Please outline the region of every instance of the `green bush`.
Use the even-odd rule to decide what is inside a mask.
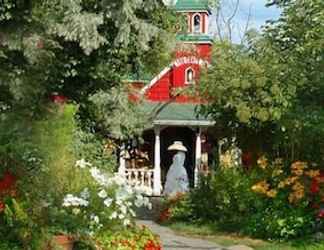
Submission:
[[[304,237],[311,234],[314,230],[314,217],[307,207],[293,207],[283,201],[279,201],[273,202],[268,206],[254,214],[249,215],[247,223],[244,228],[244,233],[255,237],[267,239],[282,240],[287,240],[291,239]]]
[[[262,200],[252,192],[250,192],[251,182],[249,176],[240,169],[234,168],[225,169],[221,168],[218,168],[214,175],[203,179],[201,181],[198,188],[192,192],[191,197],[193,204],[194,217],[208,222],[213,221],[217,221],[220,226],[227,230],[236,230],[243,227],[249,214],[255,213],[262,205]]]
[[[227,231],[233,231],[259,238],[281,240],[285,240],[297,238],[309,235],[315,231],[315,211],[309,206],[309,202],[305,199],[297,203],[293,204],[289,203],[288,198],[291,191],[285,190],[275,191],[274,197],[270,197],[271,193],[267,194],[258,193],[252,190],[256,183],[269,179],[273,189],[286,175],[280,179],[270,168],[265,171],[261,171],[257,168],[250,172],[245,172],[241,169],[237,168],[218,168],[216,172],[211,176],[207,177],[201,177],[198,187],[182,199],[180,199],[169,208],[170,219],[176,221],[189,221],[201,223],[213,223],[220,229]],[[278,169],[273,168],[275,172]]]

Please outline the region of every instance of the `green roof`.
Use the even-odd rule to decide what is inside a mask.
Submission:
[[[195,104],[171,103],[149,102],[145,102],[143,105],[143,110],[150,115],[155,114],[153,124],[168,125],[166,124],[173,125],[203,125],[208,126],[213,124],[213,121],[207,117],[202,115],[198,112],[199,104]]]
[[[177,35],[177,41],[188,42],[212,42],[213,40],[209,35],[195,34],[181,34]]]
[[[178,0],[175,5],[174,7],[176,11],[195,11],[200,10],[209,11],[209,9],[208,0]]]

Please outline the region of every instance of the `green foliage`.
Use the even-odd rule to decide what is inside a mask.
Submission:
[[[0,235],[2,245],[0,245],[0,249],[32,249],[30,250],[44,248],[44,242],[46,242],[48,235],[45,231],[38,227],[34,220],[34,215],[28,211],[30,205],[27,201],[20,202],[12,198],[6,200],[6,207],[4,212],[0,214],[0,220],[1,224]]]
[[[262,205],[262,201],[250,191],[251,180],[241,169],[223,169],[219,168],[213,176],[201,181],[198,189],[192,192],[192,201],[194,201],[193,209],[196,217],[208,222],[211,219],[218,222],[220,226],[227,230],[236,230],[244,225],[249,215],[255,213]]]
[[[245,234],[246,233],[255,237],[262,238],[266,239],[283,240],[295,239],[307,236],[314,232],[314,218],[312,214],[306,206],[304,207],[300,206],[296,208],[297,207],[290,206],[285,199],[277,199],[276,201],[271,203],[266,207],[254,214],[250,214],[246,225],[243,230]]]
[[[278,70],[277,62],[265,62],[261,63],[257,58],[252,57],[250,52],[241,47],[226,42],[222,43],[218,43],[214,45],[213,60],[211,67],[207,69],[207,71],[201,81],[201,91],[207,94],[211,101],[210,105],[218,105],[234,112],[241,123],[249,123],[254,119],[264,122],[280,119],[283,113],[287,110],[290,99],[295,95],[295,89],[280,81],[280,74]]]
[[[118,89],[112,89],[110,93],[104,92],[99,92],[95,94],[90,97],[90,101],[94,104],[94,112],[96,119],[98,123],[98,127],[101,129],[103,134],[108,135],[116,139],[124,140],[136,136],[140,135],[148,122],[147,114],[141,111],[139,103],[133,103],[128,100],[127,95],[128,94]]]
[[[270,165],[267,171],[261,171],[257,168],[248,173],[236,168],[219,168],[212,176],[206,177],[202,177],[198,187],[182,199],[172,204],[169,211],[171,221],[190,222],[201,224],[210,224],[217,225],[217,230],[229,231],[264,239],[281,240],[289,240],[307,236],[314,233],[316,224],[315,211],[309,207],[309,203],[305,199],[301,200],[297,203],[288,203],[288,197],[291,192],[287,189],[281,190],[275,193],[274,197],[270,198],[271,193],[260,194],[255,191],[254,184],[261,179],[268,178],[269,187],[276,189],[280,180],[277,168],[270,169]]]

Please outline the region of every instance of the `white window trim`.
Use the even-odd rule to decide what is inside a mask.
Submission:
[[[195,70],[191,67],[190,67],[186,69],[185,72],[185,83],[186,85],[190,85],[195,84]],[[192,81],[188,81],[188,72],[190,69],[193,73],[193,77]]]
[[[199,13],[195,13],[192,17],[192,33],[195,33],[195,23],[194,21],[196,20],[194,20],[196,16],[199,16],[200,20],[200,33],[202,33],[203,29],[203,19],[201,14]]]
[[[205,15],[204,20],[205,30],[205,34],[208,34],[209,32],[209,16],[207,15]]]

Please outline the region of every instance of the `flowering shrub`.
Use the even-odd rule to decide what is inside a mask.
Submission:
[[[80,222],[79,227],[79,233],[84,233],[92,235],[97,234],[108,229],[114,225],[120,225],[127,226],[131,225],[132,220],[135,215],[134,207],[138,207],[145,206],[151,209],[151,205],[148,198],[142,195],[142,190],[133,188],[127,185],[125,178],[117,174],[114,175],[103,172],[84,160],[79,160],[75,165],[87,174],[89,174],[94,181],[94,184],[87,187],[82,190],[79,195],[67,194],[64,198],[62,205],[69,213],[76,220]]]
[[[158,221],[161,223],[166,223],[175,220],[190,220],[191,218],[192,212],[191,208],[190,195],[182,193],[178,193],[177,195],[173,196],[172,197],[165,200],[163,208],[159,216]]]
[[[160,250],[162,249],[160,240],[157,236],[153,235],[151,231],[147,228],[143,226],[144,227],[131,226],[126,229],[116,232],[108,233],[108,232],[98,238],[98,243],[102,249],[117,250]]]
[[[260,237],[285,239],[303,236],[314,231],[315,227],[316,218],[314,214],[321,219],[321,208],[316,201],[321,201],[320,190],[320,185],[321,179],[319,170],[313,169],[305,162],[298,161],[291,164],[288,169],[282,164],[282,160],[277,159],[271,165],[264,156],[258,160],[258,169],[256,169],[255,178],[255,184],[250,188],[254,193],[258,194],[264,198],[264,204],[268,205],[263,211],[251,216],[249,223],[246,229],[249,233]]]

